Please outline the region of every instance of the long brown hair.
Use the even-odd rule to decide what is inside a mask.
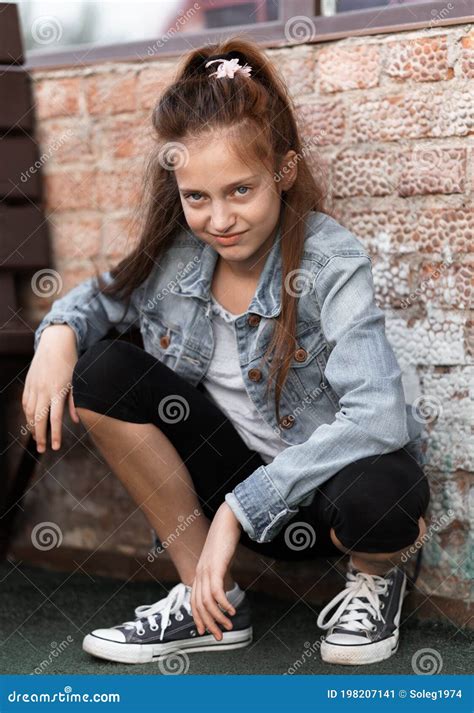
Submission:
[[[173,241],[178,231],[186,225],[174,172],[163,160],[163,148],[181,140],[198,138],[211,131],[231,130],[233,146],[238,147],[239,157],[250,164],[260,162],[277,178],[283,157],[291,150],[296,151],[297,177],[290,189],[282,192],[281,231],[282,281],[281,290],[281,313],[275,319],[275,326],[264,357],[270,364],[266,394],[275,380],[275,404],[278,423],[280,419],[279,404],[280,396],[296,346],[297,303],[298,297],[294,289],[285,289],[287,275],[300,269],[305,237],[305,220],[311,210],[329,213],[325,205],[326,189],[314,179],[306,157],[308,151],[301,142],[295,117],[296,111],[285,84],[274,66],[255,43],[239,37],[232,37],[218,44],[205,46],[187,53],[179,68],[176,79],[162,94],[153,112],[153,126],[156,133],[157,145],[146,170],[143,197],[145,210],[142,214],[140,236],[135,248],[110,271],[114,282],[101,290],[106,294],[129,298],[133,290],[143,283]],[[250,78],[238,72],[232,80],[209,78],[209,74],[216,71],[216,64],[205,67],[207,61],[229,54],[252,68]]]

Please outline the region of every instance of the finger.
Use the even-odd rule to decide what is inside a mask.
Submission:
[[[36,440],[35,423],[34,419],[36,408],[36,397],[34,393],[30,393],[26,409],[26,414],[27,422],[26,424],[27,428],[31,433],[34,439]]]
[[[27,411],[26,411],[30,395],[30,389],[25,385],[22,396],[22,408],[25,415],[27,418]]]
[[[46,449],[46,435],[49,412],[49,400],[38,400],[36,404],[34,419],[35,429],[37,448],[38,452],[44,452]]]
[[[51,445],[54,450],[59,450],[61,443],[61,435],[62,421],[64,409],[64,398],[57,398],[52,401],[50,409],[51,435]]]
[[[220,612],[212,596],[210,589],[210,584],[209,579],[204,579],[202,587],[202,600],[204,609],[202,613],[204,622],[209,632],[219,641],[223,638],[223,634],[215,620],[219,618],[219,612]],[[224,616],[221,612],[220,616]]]
[[[231,603],[227,597],[224,588],[223,583],[215,580],[211,584],[211,590],[218,605],[222,607],[222,609],[232,616],[236,614],[235,607]]]
[[[193,586],[191,598],[192,602],[191,607],[194,620],[199,634],[203,634],[205,629],[203,621],[199,613],[200,601],[200,578],[196,577],[193,583]]]
[[[222,624],[228,630],[232,628],[232,623],[228,617],[226,617],[221,608],[220,610],[215,592],[217,588],[213,586],[211,586],[211,582],[209,580],[209,595],[210,599],[207,608],[209,612],[212,616],[214,620]],[[228,602],[223,608],[227,609],[231,605]],[[224,601],[227,601],[225,597],[225,593],[223,592],[224,597]]]
[[[68,401],[69,411],[71,418],[75,423],[79,423],[80,421],[79,417],[75,408],[75,407],[72,388],[69,394]]]

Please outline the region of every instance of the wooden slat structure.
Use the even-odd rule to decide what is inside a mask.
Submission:
[[[8,455],[10,447],[6,417],[6,409],[10,385],[18,375],[24,374],[33,354],[34,330],[21,315],[21,307],[18,301],[18,280],[32,277],[35,271],[48,267],[50,260],[47,226],[42,206],[41,175],[37,145],[34,139],[34,108],[29,75],[25,69],[18,12],[16,5],[0,3],[0,269],[0,538],[0,558],[5,556],[16,515],[38,459],[33,438],[29,437],[16,474],[9,472]]]

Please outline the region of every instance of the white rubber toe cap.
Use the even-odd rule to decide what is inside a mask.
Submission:
[[[372,643],[364,637],[362,637],[355,635],[339,633],[333,633],[326,638],[326,642],[329,644],[342,645],[366,645]]]
[[[93,631],[91,635],[99,638],[121,643],[125,643],[126,639],[122,631],[115,629],[98,629]]]

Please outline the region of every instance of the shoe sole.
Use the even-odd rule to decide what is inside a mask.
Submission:
[[[387,659],[397,652],[399,640],[395,635],[385,640],[360,646],[347,646],[331,644],[322,641],[320,652],[322,660],[328,663],[346,665],[360,665],[374,663]]]
[[[212,634],[201,636],[193,641],[185,639],[161,644],[128,644],[110,641],[88,634],[84,639],[82,647],[84,651],[96,657],[116,662],[132,664],[149,663],[177,652],[182,653],[192,653],[202,651],[226,651],[241,648],[249,645],[253,639],[253,629],[251,627],[237,631],[223,632],[223,638],[218,642]]]

